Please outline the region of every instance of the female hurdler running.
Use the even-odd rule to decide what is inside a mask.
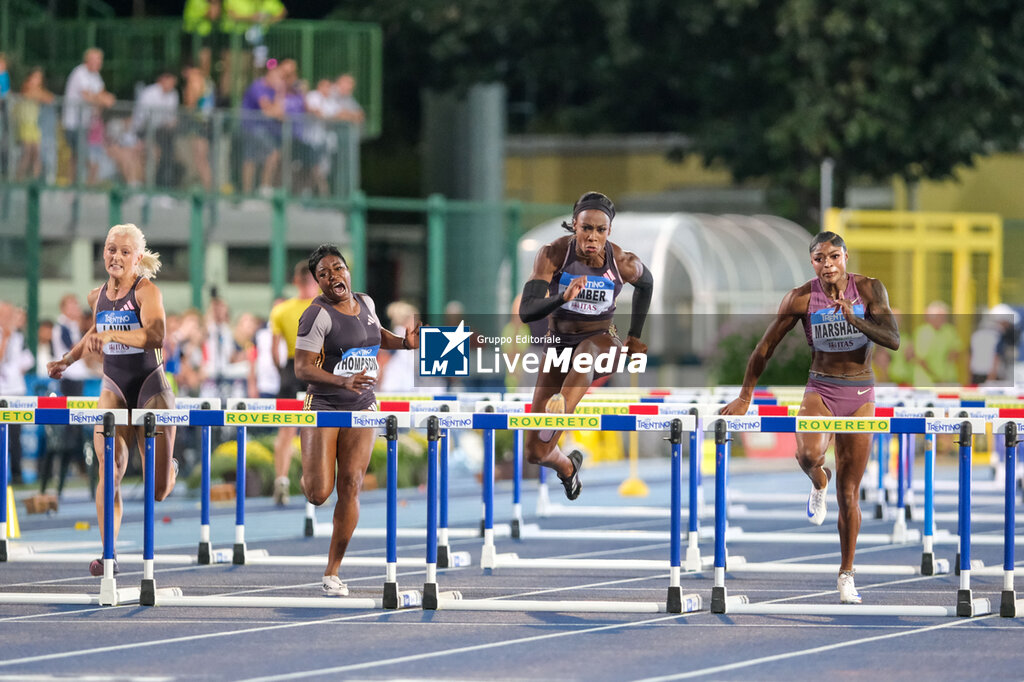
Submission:
[[[650,272],[636,255],[609,241],[615,209],[610,199],[599,192],[587,192],[574,205],[572,222],[562,224],[571,234],[548,243],[539,250],[530,279],[524,286],[519,309],[519,317],[526,323],[549,317],[547,347],[558,350],[571,349],[573,358],[586,353],[592,358],[625,351],[630,356],[646,353],[647,347],[640,339],[652,296],[654,283]],[[572,413],[597,376],[593,368],[581,373],[574,367],[568,371],[557,367],[543,367],[537,378],[531,410],[535,412]],[[577,449],[565,456],[557,446],[561,430],[527,431],[525,446],[528,461],[554,469],[559,476],[569,500],[577,499],[581,490],[579,471],[583,457]],[[630,283],[634,288],[629,329],[625,344],[621,342],[611,321],[623,283]]]
[[[776,316],[749,358],[739,396],[720,411],[725,415],[743,415],[750,406],[755,386],[775,348],[798,321],[802,321],[812,352],[810,375],[799,411],[800,416],[868,417],[874,415],[874,378],[871,367],[872,342],[896,351],[900,343],[898,328],[889,306],[887,290],[879,280],[846,271],[848,255],[844,240],[835,233],[826,232],[816,235],[810,245],[811,262],[817,277],[788,292],[782,301]],[[855,433],[834,433],[841,561],[837,585],[842,603],[861,603],[854,583],[853,561],[860,527],[859,488],[869,457],[872,435]],[[825,466],[825,452],[834,434],[824,433],[796,433],[796,459],[813,484],[806,510],[811,524],[820,525],[825,518],[827,489],[833,473]]]

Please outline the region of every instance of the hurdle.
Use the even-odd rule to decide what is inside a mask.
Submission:
[[[716,505],[715,509],[716,537],[711,612],[718,614],[801,615],[937,616],[944,617],[956,616],[965,617],[988,614],[992,608],[989,599],[973,597],[970,586],[970,460],[972,448],[972,421],[965,420],[959,424],[961,501],[960,535],[964,540],[960,561],[960,581],[954,606],[878,605],[850,604],[784,604],[772,603],[750,604],[745,595],[729,596],[725,585],[726,563],[726,536],[724,532],[726,513],[726,474],[728,463],[727,435],[730,427],[725,418],[713,421],[716,446]],[[916,433],[947,427],[949,420],[902,418],[883,419],[873,418],[766,418],[763,427],[785,431],[833,431],[839,422],[862,432]]]
[[[687,613],[700,610],[702,602],[699,594],[683,594],[679,580],[681,564],[679,512],[681,503],[681,435],[685,427],[680,418],[643,423],[644,417],[554,415],[535,415],[532,419],[497,413],[474,413],[466,415],[431,415],[415,422],[417,426],[426,425],[428,442],[428,486],[426,574],[423,592],[423,609],[428,610],[460,610],[627,613]],[[522,428],[550,428],[555,420],[565,428],[577,429],[581,427],[626,430],[630,428],[647,427],[651,430],[669,430],[672,447],[672,478],[676,483],[671,505],[677,510],[671,523],[671,533],[676,539],[670,549],[670,584],[665,602],[629,602],[585,600],[460,599],[453,599],[438,591],[437,574],[437,519],[438,503],[437,486],[439,446],[444,419],[457,419],[456,428],[471,428],[484,430],[486,442],[489,433],[493,446],[493,432],[497,429]],[[485,521],[485,549],[481,566],[494,565],[493,535],[487,526],[492,525],[492,516],[489,512]],[[484,487],[493,488],[493,465],[488,465],[489,458],[485,457]],[[494,512],[492,503],[486,511]]]
[[[456,411],[466,404],[471,405],[481,401],[500,400],[502,394],[482,392],[479,393],[427,394],[409,396],[397,395],[382,395],[377,402],[379,410],[386,412],[430,413]],[[448,538],[466,538],[483,537],[482,519],[480,529],[466,528],[449,528],[447,524],[447,496],[443,500],[441,514],[441,567],[451,567],[464,565],[463,560],[468,561],[468,554],[461,552],[452,552],[447,542]],[[334,524],[318,522],[315,517],[315,506],[307,502],[304,531],[306,537],[330,536]],[[353,537],[370,538],[381,538],[385,536],[386,528],[356,527]],[[397,528],[398,538],[425,539],[425,528]],[[517,537],[522,521],[520,512],[519,522],[513,521],[508,528],[496,528],[499,535]],[[445,456],[442,460],[441,486],[443,491],[447,491],[447,440],[445,444]]]
[[[12,561],[20,558],[16,552],[9,552],[6,539],[7,507],[6,501],[9,465],[8,425],[12,423],[54,425],[84,424],[101,425],[104,442],[104,506],[102,556],[104,573],[100,581],[99,595],[86,593],[0,592],[0,603],[15,604],[88,605],[113,606],[140,603],[141,588],[118,588],[114,572],[114,517],[110,511],[114,506],[114,439],[116,426],[129,424],[128,411],[124,409],[77,409],[39,408],[6,410],[6,400],[0,400],[0,486],[5,493],[0,516],[0,561]],[[160,592],[161,596],[173,596],[176,592],[175,587]],[[45,553],[35,557],[47,561]]]
[[[211,426],[238,425],[238,480],[240,494],[236,495],[236,532],[232,560],[233,564],[296,565],[324,565],[327,556],[304,557],[247,556],[244,532],[244,500],[245,430],[249,424],[267,425],[283,423],[273,420],[274,415],[294,425],[344,428],[361,427],[384,428],[387,441],[387,460],[388,482],[386,555],[382,561],[365,562],[365,558],[346,558],[342,561],[349,566],[385,566],[385,580],[381,598],[343,597],[339,598],[309,597],[266,597],[215,595],[185,595],[179,587],[169,591],[155,589],[154,566],[154,500],[151,482],[146,483],[144,566],[140,604],[147,606],[184,606],[341,609],[394,609],[415,607],[421,605],[422,595],[418,590],[399,591],[397,579],[397,488],[397,449],[398,427],[409,423],[408,414],[385,414],[373,412],[304,412],[300,413],[256,411],[205,411],[151,410],[134,410],[133,422],[145,425],[147,462],[155,450],[155,425],[160,422],[187,420],[188,425]],[[449,591],[444,598],[459,599],[459,593]],[[410,562],[421,566],[424,562]]]

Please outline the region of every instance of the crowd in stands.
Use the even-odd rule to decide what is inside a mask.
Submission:
[[[103,51],[91,47],[65,80],[61,98],[46,88],[47,74],[35,67],[24,70],[18,90],[12,91],[5,56],[0,53],[0,112],[10,133],[4,141],[3,150],[14,158],[7,175],[17,181],[44,179],[48,184],[81,182],[87,186],[109,183],[167,189],[199,187],[209,191],[248,195],[258,191],[266,195],[281,187],[295,194],[326,196],[332,194],[332,176],[347,135],[357,135],[365,115],[354,95],[357,81],[348,72],[310,85],[301,79],[295,59],[268,59],[245,90],[239,109],[230,109],[230,93],[215,85],[213,53],[204,47],[195,63],[158,73],[150,85],[137,85],[134,102],[119,101],[107,90],[102,76]],[[223,51],[222,61],[232,53]]]

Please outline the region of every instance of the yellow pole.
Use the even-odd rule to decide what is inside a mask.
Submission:
[[[619,495],[626,497],[646,497],[649,493],[648,485],[639,477],[638,461],[639,447],[638,432],[634,430],[629,433],[629,451],[630,475],[619,485]],[[631,388],[638,389],[638,379],[636,373],[631,373]]]
[[[20,528],[17,516],[14,493],[12,487],[8,485],[7,492],[7,538],[20,538]]]

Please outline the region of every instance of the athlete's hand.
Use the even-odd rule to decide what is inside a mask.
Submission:
[[[412,350],[418,349],[419,345],[419,330],[421,325],[418,322],[415,327],[411,329],[407,329],[405,334],[404,347],[405,349]]]
[[[587,278],[584,274],[572,280],[570,284],[562,294],[562,297],[565,302],[569,302],[578,296],[584,290]]]
[[[47,363],[47,373],[50,378],[61,380],[63,372],[70,366],[70,363],[65,362],[64,357]]]
[[[639,339],[632,336],[628,336],[625,343],[625,349],[630,357],[636,354],[646,354],[648,350],[648,346]]]
[[[859,302],[859,298],[852,301],[844,298],[844,292],[840,291],[838,300],[837,298],[832,312],[842,312],[846,320],[852,324],[857,319],[852,307],[854,303]]]
[[[365,369],[349,377],[345,377],[343,382],[342,387],[358,393],[371,388],[376,384],[376,377],[369,376]]]
[[[745,415],[751,404],[751,400],[738,397],[720,409],[718,414],[725,415]]]
[[[91,333],[86,336],[85,345],[86,351],[90,353],[102,353],[104,344],[109,340],[105,338],[112,333],[108,331],[100,333],[96,332]]]

